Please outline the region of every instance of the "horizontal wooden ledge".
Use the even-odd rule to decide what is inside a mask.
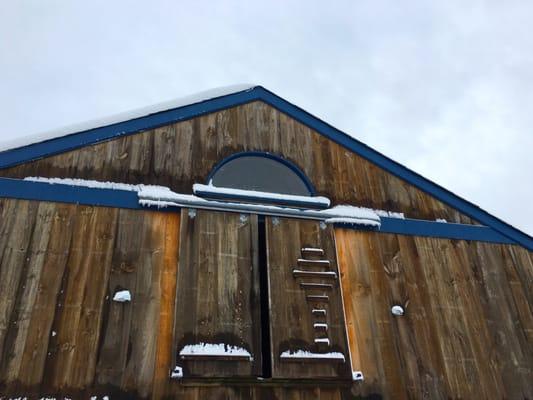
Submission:
[[[293,271],[293,275],[295,278],[302,277],[312,277],[319,278],[332,279],[336,279],[337,277],[337,273],[333,271],[312,271],[306,270],[294,269]]]
[[[302,248],[301,251],[302,256],[323,256],[324,254],[324,250],[320,248],[316,248],[306,247],[304,248]]]
[[[296,261],[299,266],[320,266],[329,267],[330,265],[330,261],[328,260],[310,259],[306,259],[300,258]]]
[[[332,290],[333,288],[333,284],[315,283],[301,282],[299,286],[303,289],[313,289]]]

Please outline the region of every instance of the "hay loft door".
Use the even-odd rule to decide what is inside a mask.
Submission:
[[[257,216],[244,214],[188,209],[182,209],[180,239],[180,257],[178,271],[175,326],[174,335],[177,346],[175,358],[177,368],[174,374],[186,377],[248,377],[261,374],[260,317],[257,251]]]
[[[286,218],[265,217],[266,243],[266,255],[268,268],[271,348],[273,378],[351,378],[351,369],[346,337],[341,291],[337,266],[334,233],[332,227],[316,221],[298,220]]]
[[[174,335],[176,346],[175,359],[176,377],[191,378],[214,377],[222,378],[305,379],[351,379],[351,370],[345,330],[341,291],[337,266],[334,232],[331,226],[315,221],[203,210],[183,209],[181,217],[180,243]]]

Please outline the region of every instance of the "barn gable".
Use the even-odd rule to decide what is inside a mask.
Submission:
[[[0,398],[198,399],[203,398],[280,399],[427,398],[532,398],[531,355],[533,250],[531,238],[260,87],[243,87],[110,120],[100,128],[84,127],[67,136],[46,136],[48,140],[0,153],[0,377]]]
[[[461,233],[450,233],[447,237],[468,237],[465,226],[481,224],[488,227],[503,240],[521,244],[527,248],[533,248],[532,238],[432,182],[426,179],[261,87],[245,87],[217,93],[215,98],[199,101],[202,97],[191,99],[192,104],[180,103],[160,106],[164,111],[148,113],[152,110],[130,115],[130,120],[111,120],[112,124],[5,151],[0,154],[0,176],[19,179],[32,176],[76,178],[127,183],[164,185],[179,193],[191,193],[193,183],[204,183],[217,164],[236,153],[246,151],[264,152],[279,155],[297,165],[315,185],[317,193],[329,197],[333,204],[348,204],[405,214],[405,218],[430,221],[441,220],[461,224]],[[453,231],[454,225],[444,228],[435,224],[414,226],[412,222],[389,221],[395,232],[423,234],[425,226],[430,233],[444,229]],[[3,191],[9,193],[6,181]]]

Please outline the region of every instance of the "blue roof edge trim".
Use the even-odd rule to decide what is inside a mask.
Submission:
[[[427,193],[451,207],[456,209],[464,214],[485,225],[491,227],[529,250],[533,252],[533,238],[527,234],[485,211],[479,207],[424,177],[373,149],[356,139],[339,130],[295,105],[283,99],[262,87],[257,87],[253,89],[262,93],[261,100],[316,131],[333,141],[375,164],[386,171]]]
[[[100,206],[150,211],[178,212],[180,207],[169,206],[164,208],[144,207],[140,205],[137,192],[133,191],[115,189],[95,188],[63,184],[57,184],[9,178],[0,178],[0,198],[10,198],[26,200],[43,201],[92,206]],[[431,221],[393,218],[381,217],[381,227],[368,229],[376,232],[423,236],[463,240],[470,240],[494,243],[502,243],[507,244],[515,242],[491,228],[483,226],[446,223]],[[348,226],[341,224],[333,224],[336,226],[367,231],[360,225]]]
[[[371,162],[383,169],[479,222],[496,230],[533,252],[533,237],[510,225],[473,204],[400,164],[298,107],[260,86],[256,86],[250,89],[214,98],[197,103],[93,129],[13,149],[0,152],[0,168],[5,168],[29,161],[64,152],[92,144],[185,120],[224,109],[259,100],[268,104]]]
[[[255,91],[256,87],[217,97],[172,109],[153,113],[145,116],[134,118],[129,120],[66,135],[12,149],[5,150],[0,153],[0,169],[11,167],[26,162],[42,158],[120,137],[141,132],[147,130],[186,120],[250,102],[259,100],[259,93]]]

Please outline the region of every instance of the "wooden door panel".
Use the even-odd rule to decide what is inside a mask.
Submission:
[[[182,368],[184,377],[231,377],[259,375],[261,370],[259,287],[257,252],[257,216],[243,214],[183,209],[181,217],[180,240],[180,257],[177,282],[176,315],[174,334],[177,347],[175,357],[176,365]]]
[[[299,220],[284,218],[266,217],[267,260],[268,268],[272,359],[272,377],[280,378],[350,378],[351,374],[350,363],[345,330],[343,306],[337,266],[334,233],[332,228],[316,221]]]

